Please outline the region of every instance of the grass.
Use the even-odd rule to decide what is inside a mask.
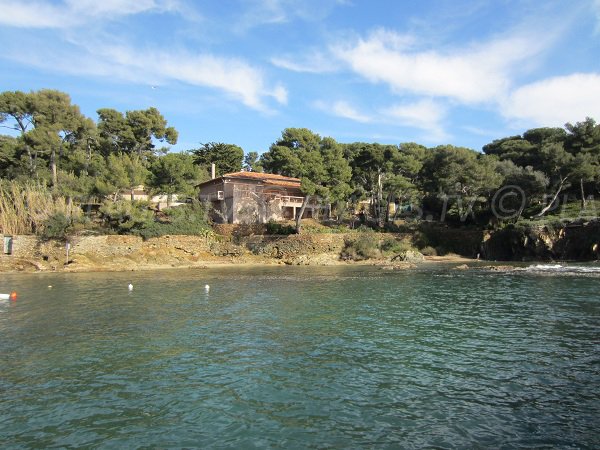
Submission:
[[[42,232],[51,217],[61,214],[69,218],[81,216],[81,210],[61,196],[53,196],[45,186],[33,183],[24,185],[11,181],[0,181],[0,232],[7,234],[33,234]]]

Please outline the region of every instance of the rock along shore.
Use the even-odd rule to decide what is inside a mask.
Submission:
[[[195,236],[164,236],[147,240],[134,236],[110,235],[76,237],[71,240],[67,257],[66,243],[57,241],[41,242],[34,236],[18,236],[14,238],[12,255],[1,255],[0,260],[0,272],[82,272],[148,270],[172,268],[205,268],[223,265],[239,264],[248,265],[315,265],[322,266],[356,264],[376,265],[397,270],[414,267],[414,263],[400,263],[389,258],[381,258],[362,261],[345,261],[339,258],[347,237],[343,234],[315,234],[282,236],[256,235],[233,239],[221,238],[206,238]],[[426,257],[424,261],[469,261],[470,259],[453,255],[445,257]]]

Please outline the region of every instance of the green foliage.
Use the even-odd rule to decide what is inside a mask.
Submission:
[[[269,221],[266,225],[267,234],[274,235],[289,235],[295,233],[295,229],[293,226],[279,223],[274,221]]]
[[[67,236],[67,232],[71,224],[69,220],[64,213],[58,212],[49,217],[44,222],[38,234],[39,237],[44,240],[48,240],[52,239],[57,240],[66,240]]]
[[[379,238],[377,234],[373,232],[368,233],[361,233],[355,238],[346,240],[345,245],[341,252],[342,259],[358,261],[375,258],[380,256],[379,242]]]
[[[81,231],[90,225],[85,217],[77,214],[69,217],[63,212],[57,212],[47,218],[38,229],[37,232],[38,237],[43,240],[53,240],[66,241],[71,236]]]
[[[167,122],[160,112],[152,107],[145,110],[128,111],[124,114],[113,109],[103,108],[97,111],[99,118],[98,126],[99,136],[99,145],[102,153],[106,156],[113,153],[123,153],[136,156],[140,158],[147,159],[155,154],[155,145],[153,140],[164,141],[173,145],[177,143],[179,133],[172,127],[168,127]]]
[[[393,237],[387,237],[381,242],[380,247],[381,252],[387,254],[397,254],[411,250],[414,250],[414,247],[408,242],[404,240],[399,240]]]
[[[120,234],[134,234],[138,233],[144,228],[152,224],[154,215],[152,211],[148,209],[148,203],[146,202],[120,200],[115,202],[107,200],[102,205],[99,210],[101,216],[108,228]]]
[[[160,221],[154,220],[146,223],[144,227],[134,233],[146,239],[167,235],[189,235],[209,237],[212,233],[208,220],[208,216],[206,210],[202,204],[196,201],[191,204],[178,206],[165,211],[166,217],[166,221]]]
[[[180,194],[184,196],[193,196],[197,184],[207,179],[207,174],[194,164],[194,157],[187,153],[170,153],[154,160],[151,165],[150,187],[157,193],[171,195],[176,194]]]
[[[190,151],[194,156],[194,163],[204,168],[209,170],[212,163],[216,165],[216,172],[217,176],[222,176],[228,173],[240,172],[244,156],[243,149],[237,145],[231,144],[212,142],[204,144],[201,144],[201,148]]]
[[[590,117],[581,122],[567,123],[564,128],[534,128],[520,135],[498,139],[484,146],[484,155],[469,149],[445,145],[430,149],[415,143],[392,145],[365,143],[340,144],[330,137],[323,137],[305,128],[287,128],[260,158],[257,152],[244,153],[238,145],[210,142],[193,151],[193,156],[185,153],[168,154],[158,143],[175,144],[179,136],[156,108],[122,112],[109,108],[99,108],[97,122],[84,116],[66,93],[48,89],[30,92],[8,91],[0,93],[0,124],[11,131],[14,136],[0,136],[0,177],[26,187],[33,179],[45,191],[37,197],[45,212],[32,218],[23,212],[5,214],[0,219],[10,229],[34,231],[56,211],[68,210],[51,206],[52,201],[67,205],[94,196],[99,203],[105,197],[117,198],[120,191],[144,184],[157,194],[194,196],[194,185],[206,179],[210,163],[216,163],[218,175],[241,170],[263,171],[302,178],[301,188],[307,202],[318,195],[323,204],[330,204],[333,217],[340,222],[353,220],[356,206],[364,209],[366,222],[379,229],[396,230],[389,225],[404,214],[402,208],[410,205],[415,217],[443,217],[470,221],[486,226],[499,226],[492,216],[498,204],[491,205],[498,188],[505,186],[502,206],[518,214],[508,220],[513,221],[535,216],[555,216],[598,217],[598,208],[591,197],[600,193],[600,126]],[[105,222],[116,232],[130,232],[164,225],[153,220],[145,221],[138,211],[129,216],[124,207],[121,215],[105,206]],[[307,228],[311,232],[333,232],[332,228]],[[581,203],[581,214],[571,210],[578,199]],[[8,202],[5,211],[14,210]],[[517,196],[525,194],[525,203]],[[163,222],[173,223],[168,217]]]
[[[297,217],[296,224],[296,229],[299,233],[302,214],[311,196],[316,195],[329,202],[335,202],[339,200],[345,200],[351,191],[349,184],[352,172],[348,162],[344,157],[343,147],[331,138],[322,138],[317,134],[305,128],[288,128],[283,131],[280,139],[270,146],[269,151],[262,155],[261,162],[264,168],[269,172],[288,176],[301,178],[301,189],[305,197],[305,201]]]
[[[251,172],[261,172],[264,170],[259,158],[258,152],[253,151],[248,153],[244,156],[243,165],[244,170]]]
[[[435,248],[430,246],[427,246],[419,250],[425,256],[437,256],[437,252]]]

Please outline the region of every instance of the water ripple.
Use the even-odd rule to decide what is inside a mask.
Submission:
[[[0,315],[0,350],[2,369],[0,380],[0,442],[3,447],[94,447],[357,448],[555,447],[594,448],[600,446],[596,423],[600,413],[600,309],[596,280],[587,276],[548,277],[525,271],[499,274],[476,270],[458,273],[448,268],[438,267],[407,272],[384,272],[368,268],[285,268],[114,274],[12,276],[2,279],[21,293],[18,303],[4,306]],[[136,286],[130,294],[125,287],[130,281]],[[207,282],[212,285],[209,295],[202,288]]]

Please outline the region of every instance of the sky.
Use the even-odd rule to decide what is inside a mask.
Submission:
[[[63,0],[0,0],[0,91],[54,89],[68,93],[85,115],[96,120],[98,108],[113,108],[122,112],[156,107],[180,135],[173,151],[191,150],[209,141],[237,144],[247,151],[265,152],[287,127],[303,127],[341,142],[419,143],[430,147],[447,144],[478,149],[495,139],[520,134],[531,128],[579,122],[590,116],[600,123],[600,0],[202,0]]]

